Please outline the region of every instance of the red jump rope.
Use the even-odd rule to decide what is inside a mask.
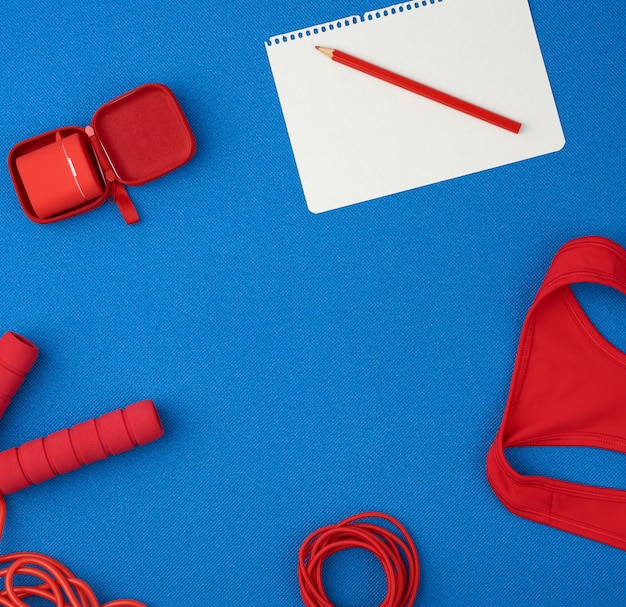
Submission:
[[[157,439],[163,435],[163,429],[153,401],[144,400],[38,439],[27,442],[19,447],[0,452],[0,537],[4,525],[6,513],[5,495],[112,455],[118,454]],[[39,553],[22,552],[0,556],[0,579],[4,584],[4,589],[0,591],[0,607],[28,607],[23,598],[37,597],[47,600],[57,607],[100,607],[97,599],[88,585],[55,559]],[[32,342],[13,332],[7,332],[0,339],[0,416],[2,415],[36,360],[38,349]],[[143,603],[134,600],[122,599],[106,603],[101,607],[146,607]],[[15,579],[17,575],[34,577],[41,582],[37,585],[18,584]]]
[[[378,607],[410,607],[414,604],[419,582],[419,564],[417,551],[414,542],[404,527],[391,516],[378,512],[369,512],[352,516],[334,525],[330,525],[314,531],[305,539],[300,548],[298,560],[298,577],[302,599],[305,607],[335,607],[326,594],[322,581],[322,570],[325,559],[339,551],[352,548],[359,548],[367,550],[374,554],[382,564],[387,582],[387,594]],[[399,535],[380,525],[369,522],[365,519],[382,519],[400,531]]]
[[[38,439],[27,442],[19,447],[0,452],[0,537],[4,525],[6,512],[5,495],[91,463],[147,443],[162,437],[163,429],[153,401],[144,400]],[[415,544],[403,526],[391,516],[375,511],[350,517],[336,524],[319,529],[308,536],[300,548],[298,560],[298,576],[301,594],[305,607],[335,607],[325,593],[322,581],[322,570],[325,559],[339,551],[351,548],[360,548],[372,552],[382,564],[387,582],[387,594],[379,607],[412,607],[416,596],[419,580],[419,563]],[[23,600],[34,596],[46,600],[57,607],[146,607],[143,603],[125,598],[100,605],[90,587],[61,563],[50,557],[39,553],[22,552],[0,556],[0,580],[5,586],[0,591],[0,607],[29,607]],[[36,346],[16,333],[9,332],[0,338],[0,416],[2,415],[36,360],[38,353]],[[366,519],[380,519],[399,530],[399,535],[382,525],[371,523]],[[38,579],[38,585],[27,585],[22,582],[24,576]]]

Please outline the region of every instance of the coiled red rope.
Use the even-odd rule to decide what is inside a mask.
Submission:
[[[411,537],[402,525],[391,516],[376,511],[354,515],[336,524],[321,528],[309,535],[301,545],[298,558],[298,577],[302,599],[306,607],[335,607],[326,594],[322,582],[322,570],[325,559],[338,551],[351,548],[361,548],[369,551],[377,557],[383,566],[387,583],[387,594],[378,607],[409,607],[413,605],[417,592],[419,580],[419,566],[417,550]],[[399,536],[384,527],[363,520],[380,518],[394,526],[401,532]]]
[[[83,581],[78,578],[66,567],[55,559],[39,553],[29,552],[21,552],[0,556],[0,581],[5,586],[0,591],[0,607],[30,607],[23,599],[38,597],[48,601],[56,607],[147,607],[143,602],[126,599],[115,600],[100,605],[91,588]],[[0,493],[0,537],[6,517],[6,506],[4,498]],[[15,576],[27,576],[38,579],[41,583],[34,585],[26,585],[20,580],[18,584]]]

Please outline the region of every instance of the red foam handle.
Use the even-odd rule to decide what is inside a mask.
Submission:
[[[3,415],[11,400],[23,382],[27,374],[33,366],[38,354],[38,348],[27,339],[13,332],[6,332],[0,339],[0,417]]]
[[[5,495],[76,469],[82,466],[131,449],[138,445],[143,445],[159,438],[163,435],[163,428],[153,401],[143,400],[95,418],[53,433],[44,438],[39,438],[25,443],[19,447],[0,452],[0,492]]]

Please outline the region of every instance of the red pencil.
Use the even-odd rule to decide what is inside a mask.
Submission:
[[[325,55],[337,62],[375,77],[472,116],[517,134],[522,126],[520,123],[433,88],[392,72],[380,67],[357,58],[341,51],[334,49],[317,46],[315,48]]]

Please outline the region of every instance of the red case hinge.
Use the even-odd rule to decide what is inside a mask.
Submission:
[[[125,187],[117,178],[112,166],[93,129],[91,126],[86,126],[85,131],[91,143],[108,185],[107,188],[110,194],[108,200],[113,203],[117,204],[119,210],[123,218],[127,224],[132,224],[139,221],[139,217],[136,209]]]

